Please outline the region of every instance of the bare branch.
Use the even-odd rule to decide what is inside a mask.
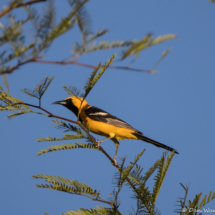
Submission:
[[[30,1],[22,3],[17,3],[5,8],[4,10],[0,12],[0,18],[6,14],[13,9],[20,7],[21,7],[37,3],[42,2],[47,0],[32,0],[34,1]]]
[[[11,74],[14,70],[23,65],[28,63],[33,62],[49,64],[69,65],[71,65],[70,64],[84,67],[94,69],[98,68],[97,67],[97,66],[86,64],[75,61],[51,61],[43,60],[39,58],[32,58],[28,60],[17,64],[17,65],[5,71],[0,72],[0,76],[2,74]],[[156,71],[150,70],[140,69],[127,67],[117,66],[110,66],[107,68],[112,69],[128,70],[130,71],[141,72],[154,73],[152,74],[156,73]],[[104,65],[100,66],[103,67]]]
[[[11,74],[14,70],[19,68],[21,66],[30,62],[34,62],[36,59],[37,58],[32,58],[23,62],[18,63],[18,64],[11,68],[5,71],[1,71],[0,74],[0,75],[5,74]]]

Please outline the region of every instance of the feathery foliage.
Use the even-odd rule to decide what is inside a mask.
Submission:
[[[38,152],[37,151],[37,156],[47,153],[57,151],[65,150],[70,149],[85,148],[90,149],[94,149],[98,150],[98,147],[96,147],[91,144],[82,143],[76,142],[78,143],[72,144],[73,143],[59,145],[53,146],[48,147],[47,149],[43,149]]]
[[[72,194],[82,195],[85,194],[84,196],[87,197],[95,197],[99,196],[99,192],[93,189],[89,186],[83,183],[81,183],[76,180],[69,180],[68,178],[64,178],[59,176],[54,176],[41,174],[41,175],[38,174],[34,176],[31,176],[36,179],[45,179],[48,184],[35,185],[37,186],[35,187],[42,188],[46,188],[50,189],[55,190],[66,192]]]
[[[34,47],[35,43],[32,43],[28,45],[24,46],[24,38],[20,37],[22,38],[18,38],[14,41],[10,41],[10,45],[12,46],[12,53],[11,53],[5,57],[4,58],[5,51],[3,54],[0,58],[0,65],[1,65],[5,64],[11,61],[16,58],[20,59],[18,60],[23,60],[28,58],[29,51],[28,53],[28,51]],[[1,68],[0,72],[3,72],[3,68],[4,68],[3,66],[2,69]],[[17,41],[18,40],[20,41]]]
[[[85,91],[84,95],[79,93],[82,92],[75,87],[73,86],[72,88],[71,85],[68,89],[66,86],[63,86],[64,90],[69,94],[74,96],[79,99],[81,99],[78,96],[82,97],[84,99],[81,101],[81,105],[80,105],[78,114],[77,119],[79,119],[79,114],[81,107],[82,104],[84,100],[95,85],[97,82],[101,77],[105,71],[111,63],[114,58],[115,58],[116,54],[115,53],[101,69],[98,73],[99,68],[100,70],[101,64],[101,63],[97,66],[91,74],[88,80],[83,88]]]
[[[74,54],[78,55],[76,56],[81,56],[79,55],[87,53],[89,52],[86,52],[86,48],[87,44],[91,43],[91,42],[107,33],[109,31],[106,29],[102,31],[98,30],[96,34],[86,42],[83,44],[81,44],[77,42],[74,44],[73,42],[72,46],[74,51]]]
[[[99,69],[101,65],[100,63],[97,68],[93,71],[90,77],[86,83],[84,87],[85,92],[84,96],[84,100],[85,99],[94,86],[101,77],[105,71],[111,63],[114,58],[115,58],[116,54],[114,54],[102,68],[97,74],[97,72]]]
[[[113,209],[107,208],[101,206],[97,206],[97,208],[89,209],[80,208],[80,210],[72,211],[68,211],[64,214],[61,215],[99,215],[103,214],[108,215],[118,215],[122,214],[117,212],[116,214],[115,212],[114,214]]]
[[[117,172],[114,174],[113,181],[112,183],[116,185],[117,185],[118,188],[120,188],[124,185],[120,182],[122,182],[122,175],[123,171],[126,158],[126,156],[123,158],[121,158],[121,162],[119,164],[119,168],[117,168]]]
[[[109,49],[125,47],[133,45],[135,42],[135,40],[129,40],[127,41],[123,40],[121,41],[111,41],[113,42],[105,41],[101,41],[97,43],[98,42],[89,43],[86,47],[82,52],[82,54],[88,53],[96,51],[104,50]]]
[[[11,96],[11,95],[6,93],[1,85],[0,90],[0,101],[1,101],[4,103],[0,105],[0,111],[15,111],[16,113],[11,114],[7,116],[8,119],[12,119],[13,117],[21,115],[27,113],[33,112],[28,105],[22,105],[24,104],[17,105],[13,105],[13,103],[17,103],[22,102],[21,100]],[[8,87],[7,91],[9,90],[9,86],[3,76],[3,82],[5,82],[7,89]]]
[[[42,12],[37,12],[35,8],[27,6],[28,7],[23,7],[27,13],[27,17],[22,20],[18,20],[11,10],[9,14],[8,19],[8,23],[4,24],[1,23],[0,34],[0,46],[9,43],[11,47],[12,52],[9,53],[4,49],[0,55],[0,74],[8,73],[12,73],[12,72],[25,64],[33,62],[40,62],[48,50],[54,40],[63,34],[73,29],[75,23],[77,23],[79,29],[82,35],[82,43],[77,41],[73,42],[73,47],[74,51],[70,59],[67,63],[75,63],[80,56],[94,51],[117,48],[121,48],[128,47],[128,49],[123,51],[123,55],[121,60],[129,56],[134,54],[138,56],[140,51],[146,48],[164,41],[175,38],[176,36],[172,34],[157,37],[156,39],[152,38],[151,34],[146,35],[142,40],[136,42],[135,40],[119,41],[119,40],[110,42],[108,41],[99,41],[100,37],[107,33],[107,29],[102,31],[98,30],[96,33],[92,32],[91,25],[91,20],[88,12],[86,8],[86,4],[89,0],[68,0],[72,10],[66,15],[56,24],[56,9],[54,5],[54,0],[48,0],[44,2],[45,6]],[[33,24],[33,28],[35,29],[35,33],[29,44],[25,44],[28,40],[26,29],[22,26],[28,22]],[[12,1],[9,7],[12,7],[9,11],[18,6],[17,1]],[[27,2],[23,2],[23,4],[28,3],[35,3],[40,1],[31,1]],[[13,60],[17,58],[17,65]],[[72,59],[76,59],[73,62]]]
[[[63,85],[64,86],[62,86],[67,93],[72,96],[74,96],[78,98],[79,97],[83,97],[83,94],[79,93],[82,91],[80,90],[78,90],[77,87],[73,86],[69,86],[67,89],[67,87]]]
[[[57,120],[51,120],[55,123],[54,126],[55,128],[64,130],[64,132],[72,131],[78,133],[76,134],[81,134],[79,135],[83,134],[82,130],[79,128],[68,123],[69,124],[65,123],[62,119],[61,121]]]
[[[155,184],[153,188],[153,202],[154,204],[156,200],[160,190],[165,177],[171,162],[174,155],[174,150],[169,157],[169,155],[168,155],[166,160],[166,164],[165,162],[165,158],[166,154],[165,152],[163,156],[161,159],[160,165],[158,167],[158,172],[154,179],[155,180]]]
[[[10,14],[8,20],[9,22],[5,24],[6,25],[1,28],[0,29],[0,40],[0,46],[2,46],[7,43],[9,44],[10,48],[10,53],[7,52],[9,51],[4,50],[0,55],[0,74],[3,74],[5,70],[8,70],[11,66],[8,69],[8,66],[3,66],[7,63],[12,60],[16,58],[20,61],[21,60],[28,58],[29,53],[27,52],[35,46],[35,42],[25,45],[25,40],[24,31],[22,26],[34,18],[34,14],[29,14],[27,18],[23,20],[18,20],[17,21],[16,16]]]
[[[16,20],[16,17],[14,16],[9,15],[9,23],[8,23],[1,29],[2,31],[2,33],[0,33],[0,46],[1,46],[10,41],[16,41],[16,40],[23,32],[23,30],[22,25],[23,25],[29,21],[29,16],[27,19],[23,20]]]
[[[44,10],[44,14],[42,19],[41,19],[39,24],[36,24],[39,26],[37,34],[42,41],[43,45],[45,46],[49,43],[53,41],[53,40],[69,30],[73,28],[75,19],[72,19],[76,17],[76,15],[84,4],[87,3],[87,0],[81,2],[73,7],[71,12],[65,17],[61,19],[61,20],[57,25],[56,22],[56,15],[55,8],[53,4],[53,0],[49,0],[48,3],[47,7]]]
[[[12,96],[4,91],[3,87],[1,87],[0,90],[0,99],[4,104],[5,105],[0,105],[0,111],[15,111],[16,113],[11,114],[7,116],[9,120],[17,116],[27,113],[34,113],[41,114],[47,116],[47,115],[42,113],[33,111],[29,106],[19,99]],[[46,77],[43,81],[34,88],[34,90],[26,90],[28,89],[23,90],[21,90],[27,94],[27,95],[38,98],[39,100],[39,106],[41,106],[41,98],[47,89],[54,77],[54,76],[51,78]],[[4,85],[6,86],[7,90],[8,93],[9,91],[9,85],[6,80],[3,74],[2,76]]]
[[[63,86],[64,90],[70,95],[74,96],[78,98],[79,97],[83,97],[81,98],[85,99],[94,86],[104,73],[115,57],[116,55],[115,53],[108,61],[104,66],[101,66],[101,63],[97,66],[91,74],[84,87],[83,88],[85,91],[84,95],[83,93],[82,95],[81,90],[78,90],[74,85],[73,87],[69,86],[68,88],[65,86]],[[98,73],[98,71],[101,67],[101,69]]]
[[[143,154],[145,150],[146,149],[142,150],[137,156],[135,156],[134,162],[130,162],[130,165],[126,166],[128,167],[123,168],[123,170],[120,177],[119,176],[120,181],[119,183],[121,187],[122,187],[126,179],[129,175],[136,164],[140,158]]]
[[[183,188],[185,191],[185,196],[182,198],[178,198],[177,202],[180,204],[175,206],[180,207],[175,210],[176,213],[180,213],[182,215],[198,214],[196,213],[203,214],[199,212],[203,212],[212,212],[208,210],[210,209],[204,209],[204,211],[203,211],[203,207],[207,204],[214,199],[215,199],[215,192],[214,190],[213,194],[211,190],[207,198],[206,193],[200,202],[201,195],[202,197],[202,192],[201,192],[194,197],[193,201],[189,200],[187,200],[188,190],[189,190],[188,186],[185,187],[184,185],[180,183],[180,184]]]
[[[66,134],[61,138],[53,138],[49,136],[46,138],[39,137],[37,141],[38,142],[53,141],[61,141],[65,140],[78,139],[84,139],[85,137],[85,135],[83,134]]]
[[[54,1],[52,0],[48,0],[47,3],[46,7],[43,10],[43,15],[39,22],[39,26],[37,34],[39,38],[43,41],[45,41],[50,33],[56,28],[56,13],[54,5]]]
[[[77,12],[75,15],[75,20],[78,25],[79,28],[82,34],[82,38],[84,44],[85,43],[87,42],[87,37],[92,33],[91,28],[91,20],[89,15],[87,11],[83,5]],[[82,4],[83,1],[79,0],[68,0],[68,1],[72,7],[72,11],[73,10],[73,6],[75,5],[79,6],[78,5]]]
[[[2,76],[1,74],[2,80],[2,81],[6,89],[6,93],[10,95],[9,84],[7,78],[5,74],[3,74]],[[3,91],[3,88],[2,89]]]
[[[40,84],[37,84],[35,88],[33,90],[29,89],[27,89],[25,88],[24,90],[20,90],[22,91],[28,95],[39,99],[40,100],[44,94],[47,89],[54,78],[54,76],[51,78],[47,77],[42,80]]]
[[[125,51],[123,51],[122,58],[123,59],[124,59],[132,55],[136,55],[136,57],[138,57],[141,51],[153,45],[155,45],[162,42],[172,39],[176,38],[177,36],[172,34],[162,35],[164,36],[159,36],[153,40],[151,32],[149,34],[143,37],[143,39],[132,44],[130,48],[129,48]]]

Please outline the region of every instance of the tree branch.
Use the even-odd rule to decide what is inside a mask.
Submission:
[[[97,67],[97,66],[86,64],[75,61],[52,61],[42,60],[38,58],[32,58],[28,60],[17,64],[17,65],[5,71],[0,72],[0,75],[5,74],[9,74],[13,72],[14,70],[23,65],[28,63],[33,62],[49,64],[69,65],[71,65],[70,64],[84,67],[94,69],[98,68]],[[141,69],[127,67],[117,66],[110,66],[107,68],[111,69],[115,69],[126,70],[138,72],[156,73],[156,71]],[[103,67],[104,67],[104,65],[100,66]]]
[[[44,1],[47,1],[45,0],[32,0],[34,1],[30,1],[22,3],[16,3],[10,6],[5,8],[4,10],[0,12],[0,18],[6,14],[13,9],[20,7],[21,7],[37,3]]]
[[[5,74],[11,74],[14,70],[19,68],[19,66],[26,64],[30,62],[34,62],[36,59],[37,58],[32,58],[23,62],[18,63],[17,65],[5,71],[0,72],[0,75]]]
[[[66,65],[71,64],[84,67],[95,69],[97,68],[97,66],[86,64],[75,61],[50,61],[38,59],[35,59],[35,62],[50,64],[55,64]],[[140,72],[144,72],[153,73],[153,71],[151,70],[140,69],[127,67],[117,66],[110,66],[107,68],[114,69],[121,69],[133,71]],[[103,67],[104,67],[104,65],[100,66]]]

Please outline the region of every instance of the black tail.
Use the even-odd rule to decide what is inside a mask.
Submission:
[[[142,135],[143,134],[133,133],[133,135],[134,135],[139,139],[152,144],[158,147],[160,147],[170,151],[173,151],[177,154],[179,154],[176,150],[168,146],[153,140],[147,137]]]

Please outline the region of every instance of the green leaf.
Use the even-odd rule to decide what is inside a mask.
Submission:
[[[123,171],[126,158],[126,155],[123,159],[122,157],[120,164],[119,162],[119,168],[117,168],[117,171],[114,175],[112,183],[116,185],[118,185],[116,186],[120,189],[122,186],[122,182],[121,184],[122,180],[122,175]],[[112,194],[115,195],[115,191],[114,190],[111,194],[112,196]]]
[[[0,107],[0,111],[13,111],[17,112],[17,113],[9,115],[8,118],[10,119],[21,114],[32,112],[33,112],[30,108],[30,107],[24,104],[13,105],[15,104],[13,103],[19,103],[23,101],[19,100],[21,99],[15,98],[5,92],[0,92],[0,100],[7,105],[1,105]]]
[[[113,211],[113,209],[106,208],[101,206],[97,206],[97,208],[89,209],[80,208],[80,210],[72,211],[68,211],[64,214],[61,215],[113,215],[111,214],[118,215],[122,215],[122,213],[120,213]]]
[[[2,80],[2,81],[4,85],[7,90],[6,92],[8,92],[6,93],[10,95],[9,84],[7,79],[4,73],[2,76],[1,74]],[[2,88],[2,90],[3,90],[3,89]]]
[[[54,127],[58,129],[64,129],[64,132],[72,131],[78,133],[78,134],[82,134],[83,133],[81,129],[68,123],[67,125],[64,121],[60,120],[62,121],[56,120],[51,120],[55,123]]]
[[[46,188],[50,189],[55,190],[66,192],[68,193],[81,195],[85,194],[87,194],[83,196],[90,197],[94,197],[99,196],[100,192],[98,192],[91,187],[85,184],[86,183],[81,183],[76,180],[69,180],[68,178],[64,178],[59,176],[54,176],[41,174],[41,175],[38,174],[34,176],[31,176],[36,179],[45,179],[47,183],[51,183],[43,185],[45,184],[37,185],[36,183],[36,187],[41,188]]]
[[[211,190],[208,196],[207,202],[209,202],[212,194],[212,192]]]
[[[29,89],[27,89],[25,88],[24,90],[20,90],[22,91],[28,95],[39,99],[40,100],[47,89],[54,78],[54,76],[51,78],[47,77],[42,80],[40,84],[37,84],[35,88],[33,90]]]
[[[212,195],[212,191],[211,190],[208,196],[208,199],[206,193],[204,197],[202,200],[199,205],[199,207],[201,210],[203,206],[204,206],[214,199],[215,199],[215,190],[213,194]],[[207,202],[206,200],[207,198]]]
[[[53,0],[49,0],[47,1],[47,5],[44,9],[42,19],[40,20],[39,27],[38,35],[42,40],[46,40],[48,36],[49,33],[55,29],[56,25],[56,13],[54,5],[54,1]]]
[[[3,28],[3,32],[0,36],[0,46],[4,45],[6,43],[11,41],[15,41],[23,32],[23,30],[22,25],[23,25],[29,21],[30,19],[30,17],[27,18],[27,19],[20,21],[21,20],[16,20],[15,17],[13,18],[8,19],[10,20],[10,26],[7,26]]]
[[[79,143],[80,142],[73,144],[72,143],[59,145],[53,146],[51,146],[46,149],[40,150],[41,151],[37,152],[37,156],[47,153],[57,151],[63,150],[74,149],[80,148],[93,149],[97,150],[99,149],[91,144]]]
[[[74,8],[71,13],[68,14],[68,16],[62,19],[61,20],[59,24],[47,35],[46,40],[47,42],[51,42],[53,40],[57,37],[61,35],[69,30],[73,27],[74,23],[74,22],[75,21],[71,20],[76,14],[83,5],[87,2],[89,1],[87,0],[85,0],[83,1]]]
[[[162,36],[158,36],[157,38],[153,39],[151,33],[150,33],[145,36],[144,36],[142,40],[136,42],[129,48],[125,51],[123,52],[122,59],[126,59],[125,58],[135,54],[137,58],[139,56],[140,52],[141,51],[153,45],[155,45],[162,42],[172,39],[176,38],[178,36],[171,34],[164,35]]]
[[[153,39],[152,45],[158,44],[159,43],[164,42],[168,40],[177,38],[177,35],[172,34],[168,34],[166,35],[158,36],[157,38]]]
[[[199,205],[199,208],[202,209],[202,206],[206,204],[206,199],[207,195],[205,194],[204,198],[202,200]]]
[[[146,182],[149,178],[154,172],[157,168],[159,165],[161,161],[159,158],[154,164],[145,174],[145,176],[141,178],[142,182],[143,180],[145,184]]]
[[[37,141],[38,142],[53,141],[61,141],[66,140],[77,139],[81,139],[85,138],[85,134],[77,134],[73,135],[71,134],[67,134],[65,135],[61,138],[53,138],[49,136],[46,138],[39,137]]]
[[[84,44],[85,43],[87,42],[87,38],[90,34],[92,32],[91,27],[91,20],[89,15],[87,11],[84,6],[84,5],[76,12],[75,16],[75,20],[77,23],[80,30],[82,34],[82,39]],[[75,2],[77,6],[83,2],[78,0],[77,0],[73,1]]]
[[[189,208],[192,208],[197,210],[198,209],[198,205],[200,198],[202,194],[202,191],[201,193],[197,194],[194,199],[193,202],[188,201],[189,205]]]
[[[93,80],[95,77],[95,76],[100,68],[101,67],[101,63],[99,63],[99,64],[91,74],[83,89],[85,90],[85,93],[84,98],[86,98],[86,97],[92,88],[93,86]]]
[[[35,47],[35,43],[31,43],[31,44],[24,46],[21,45],[19,46],[14,47],[14,52],[8,55],[7,57],[3,58],[1,64],[5,64],[14,59],[18,57],[19,57],[19,61],[20,59],[29,58],[29,55],[27,51],[29,51],[31,49]],[[19,43],[18,41],[17,44]]]
[[[165,156],[166,154],[163,155],[161,159],[161,161],[158,168],[158,171],[157,176],[156,174],[154,181],[155,179],[155,184],[153,188],[153,204],[155,204],[156,200],[160,190],[165,177],[171,162],[174,155],[174,151],[172,152],[171,153],[170,157],[168,156],[166,160],[166,164],[165,161]]]
[[[11,114],[6,117],[9,119],[9,120],[17,116],[28,113],[33,112],[30,110],[22,110],[24,111],[19,111],[16,113]]]
[[[87,44],[98,38],[108,32],[108,30],[106,29],[102,31],[98,30],[96,34],[97,35],[95,35],[85,43],[83,44],[79,44],[78,41],[75,45],[73,42],[72,46],[74,50],[74,54],[78,54],[77,53],[81,54],[85,53],[86,47]]]
[[[127,41],[124,40],[120,41],[111,41],[113,42],[105,41],[100,41],[99,43],[93,42],[94,43],[89,43],[87,47],[86,47],[82,53],[88,53],[96,51],[108,49],[119,48],[123,47],[130,46],[135,43],[135,40],[129,40]]]
[[[132,163],[130,165],[123,169],[121,180],[121,186],[123,185],[126,179],[135,165],[136,165],[137,161],[139,160],[143,153],[144,153],[145,149],[143,150],[136,156],[135,157],[134,162],[130,162]]]
[[[114,58],[115,58],[116,54],[115,54],[108,60],[107,65],[105,62],[105,64],[100,71],[100,72],[97,73],[97,72],[101,65],[99,64],[97,68],[93,71],[89,79],[85,85],[84,87],[85,91],[84,98],[85,99],[94,86],[101,77],[105,71],[111,63]]]
[[[67,89],[67,87],[63,85],[62,87],[63,87],[66,92],[70,95],[74,96],[78,98],[78,97],[82,97],[84,96],[80,95],[80,90],[76,89],[78,88],[74,86],[71,87],[70,85]]]

